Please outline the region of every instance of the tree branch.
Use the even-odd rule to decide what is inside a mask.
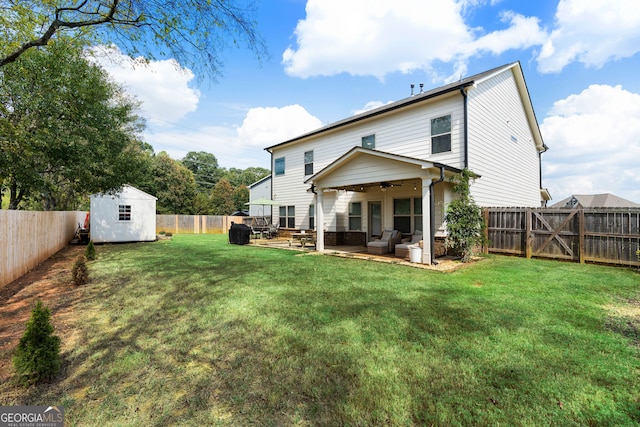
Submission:
[[[104,15],[100,14],[98,9],[92,13],[88,13],[81,10],[86,4],[88,0],[85,0],[77,6],[73,8],[57,8],[55,12],[55,18],[41,37],[27,42],[11,53],[0,59],[0,67],[16,61],[24,52],[31,48],[41,46],[46,46],[55,33],[64,28],[76,28],[101,25],[107,23],[115,23],[123,25],[139,26],[142,25],[140,21],[141,17],[138,17],[134,20],[123,20],[114,18],[119,6],[120,0],[113,0],[109,7],[108,12]],[[93,15],[100,15],[98,19],[79,21],[75,22],[69,21],[64,21],[60,19],[61,13],[70,11]]]

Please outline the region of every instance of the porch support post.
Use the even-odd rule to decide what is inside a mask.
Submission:
[[[316,250],[320,252],[324,251],[324,220],[323,197],[323,188],[316,189],[316,201],[315,206],[317,218],[316,225]]]
[[[430,186],[431,182],[431,178],[421,178],[422,186],[422,204],[423,226],[423,240],[422,263],[425,264],[431,264],[431,235],[435,232],[431,228],[431,210],[430,206],[431,202]]]

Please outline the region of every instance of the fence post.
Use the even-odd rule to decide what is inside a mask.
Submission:
[[[578,247],[579,255],[579,262],[584,265],[585,261],[585,231],[584,220],[585,218],[584,213],[584,209],[580,209],[578,218],[579,228],[578,234],[579,232],[579,249]]]
[[[483,234],[484,232],[484,236],[483,253],[488,255],[489,251],[489,229],[488,231],[489,223],[489,209],[484,207],[483,211],[484,227]]]
[[[532,255],[532,210],[528,207],[525,211],[525,255],[526,259],[530,259]]]

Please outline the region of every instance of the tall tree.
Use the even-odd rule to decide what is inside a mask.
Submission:
[[[30,49],[47,45],[61,34],[72,36],[78,40],[90,44],[101,43],[116,44],[128,54],[153,59],[155,52],[173,57],[181,63],[197,71],[207,71],[214,77],[220,74],[221,62],[219,58],[220,51],[231,45],[243,44],[261,58],[266,56],[266,45],[256,30],[256,23],[253,19],[256,9],[252,0],[31,0],[24,1],[10,0],[0,0],[0,68],[13,62]]]
[[[217,215],[228,215],[235,210],[235,205],[233,195],[233,186],[225,179],[221,179],[214,187],[211,194],[211,200],[212,214]]]
[[[181,161],[188,169],[192,171],[195,177],[199,190],[207,192],[211,190],[221,177],[224,171],[218,167],[218,162],[215,155],[203,151],[197,152],[192,151],[187,153]]]
[[[144,125],[137,113],[138,104],[127,96],[116,84],[110,81],[105,71],[83,58],[81,48],[69,40],[61,39],[46,50],[33,49],[23,55],[22,60],[3,67],[0,73],[0,183],[8,187],[10,195],[9,209],[17,209],[27,198],[40,200],[45,210],[73,209],[76,199],[92,192],[105,191],[136,180],[144,170],[144,147],[138,138]]]
[[[242,185],[248,186],[253,183],[270,174],[270,171],[267,169],[259,167],[250,167],[244,170],[235,168],[231,168],[224,173],[223,177],[229,181],[233,187],[238,187]]]
[[[194,214],[194,206],[197,190],[195,179],[193,173],[180,162],[172,159],[165,151],[159,153],[153,158],[152,177],[152,181],[149,187],[141,188],[145,191],[157,197],[157,213],[162,214]]]

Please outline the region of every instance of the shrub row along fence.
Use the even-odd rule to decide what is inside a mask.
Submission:
[[[518,255],[528,257],[539,257],[565,260],[583,263],[593,262],[622,265],[640,266],[636,252],[640,247],[640,208],[610,208],[576,209],[528,208],[484,208],[484,215],[487,226],[486,236],[489,240],[489,252]]]
[[[79,223],[84,223],[86,212],[75,211],[59,212],[48,212],[0,210],[0,286],[7,284],[26,273],[67,245],[72,238]]]

